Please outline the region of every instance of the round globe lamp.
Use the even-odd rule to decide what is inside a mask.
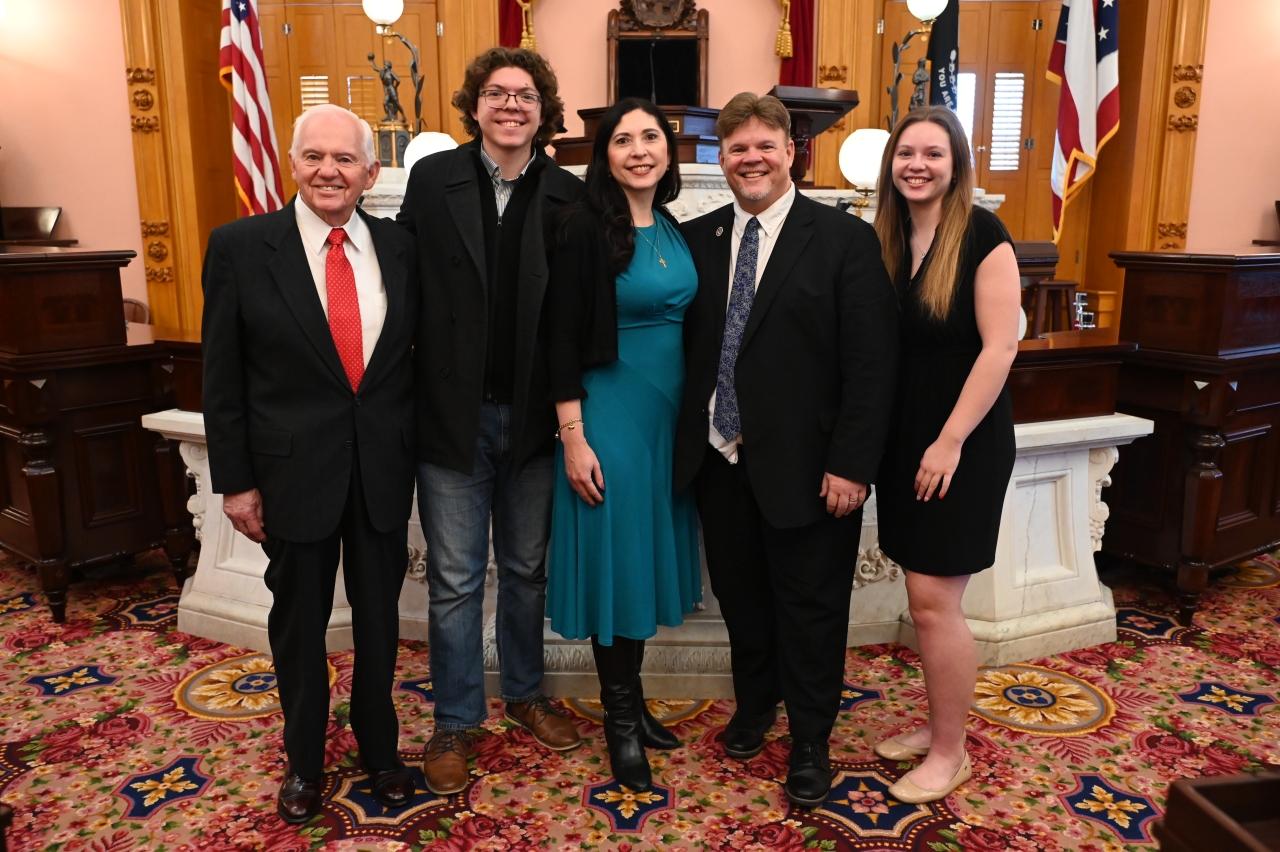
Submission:
[[[403,14],[404,6],[403,0],[362,0],[362,7],[366,16],[381,28],[384,27],[388,28],[396,22]]]
[[[406,148],[403,155],[403,168],[410,173],[415,163],[432,154],[457,148],[457,142],[447,134],[439,132],[422,132],[413,137]]]
[[[861,217],[865,208],[869,207],[869,196],[875,192],[884,150],[889,138],[889,132],[883,129],[865,128],[857,130],[844,141],[839,154],[839,166],[842,174],[861,197],[852,201],[856,214]]]
[[[908,8],[911,14],[926,24],[930,24],[939,17],[947,5],[948,0],[907,0]]]

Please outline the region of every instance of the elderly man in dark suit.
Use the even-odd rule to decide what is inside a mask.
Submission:
[[[224,510],[237,530],[262,545],[270,560],[264,579],[274,596],[268,627],[285,723],[286,776],[278,794],[278,812],[287,822],[302,823],[318,812],[330,702],[325,640],[341,553],[355,647],[350,723],[375,797],[391,808],[407,805],[415,788],[398,754],[398,722],[391,696],[398,642],[398,600],[407,566],[405,545],[412,502],[414,417],[411,352],[419,305],[414,241],[392,222],[370,217],[356,207],[361,194],[374,184],[379,170],[369,126],[348,110],[325,104],[305,111],[295,125],[290,160],[299,195],[281,211],[238,220],[211,233],[204,269],[204,411],[213,489],[224,496]]]
[[[546,551],[550,529],[555,419],[539,331],[547,280],[545,234],[556,208],[584,193],[583,182],[558,166],[544,151],[563,113],[554,72],[542,57],[527,50],[497,47],[483,53],[468,66],[462,87],[452,99],[473,142],[426,158],[414,165],[397,221],[417,238],[423,305],[416,353],[418,496],[425,538],[430,596],[429,630],[436,730],[426,749],[425,771],[428,787],[441,796],[459,792],[468,782],[469,731],[488,718],[484,680],[482,607],[491,528],[497,567],[496,643],[506,717],[526,728],[541,745],[554,750],[574,749],[581,740],[573,724],[542,694]]]
[[[874,230],[863,221],[800,195],[788,176],[794,153],[788,112],[776,98],[745,93],[733,97],[719,115],[720,161],[735,202],[681,226],[699,273],[699,290],[685,317],[686,383],[675,447],[675,488],[695,486],[709,573],[729,631],[737,709],[722,738],[725,753],[741,760],[759,753],[775,720],[777,702],[785,701],[793,743],[786,792],[794,803],[812,807],[826,799],[831,780],[827,742],[839,708],[851,591],[866,491],[877,472],[889,421],[897,359],[897,305]]]

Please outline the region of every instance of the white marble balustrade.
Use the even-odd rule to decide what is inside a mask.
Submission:
[[[1151,421],[1120,414],[1016,426],[1017,458],[1007,494],[995,565],[971,580],[963,605],[984,665],[999,665],[1115,640],[1115,612],[1109,589],[1099,583],[1092,554],[1099,549],[1108,510],[1100,495],[1121,447],[1152,431]],[[179,630],[260,651],[269,651],[266,626],[271,597],[262,580],[268,561],[259,546],[235,532],[221,511],[221,495],[211,493],[202,415],[173,410],[144,416],[142,425],[181,443],[181,453],[198,490],[188,503],[202,546],[197,571],[185,584],[179,607]],[[645,673],[650,697],[731,697],[727,632],[704,573],[704,609],[691,615],[681,628],[662,628],[648,644]],[[914,643],[902,572],[878,550],[874,497],[866,507],[857,562],[848,633],[849,645],[894,642]],[[550,631],[545,629],[547,692],[556,695],[591,696],[597,688],[587,643],[565,641]],[[427,639],[428,599],[425,581],[425,545],[415,511],[406,545],[409,569],[400,600],[401,635],[406,638]],[[327,643],[330,650],[351,648],[350,610],[339,574]],[[485,655],[489,692],[496,693],[497,654],[493,634],[494,594],[488,593],[485,606]]]

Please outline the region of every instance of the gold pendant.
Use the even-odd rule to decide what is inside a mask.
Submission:
[[[667,263],[659,254],[659,261],[661,265],[665,268],[667,267]]]

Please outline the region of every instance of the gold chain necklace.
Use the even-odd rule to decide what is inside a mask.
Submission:
[[[660,247],[660,231],[655,231],[658,240],[656,244],[647,237],[639,227],[635,227],[636,233],[640,235],[654,250],[658,257],[660,264],[667,269],[667,263],[661,254]],[[657,224],[655,219],[655,225]]]

